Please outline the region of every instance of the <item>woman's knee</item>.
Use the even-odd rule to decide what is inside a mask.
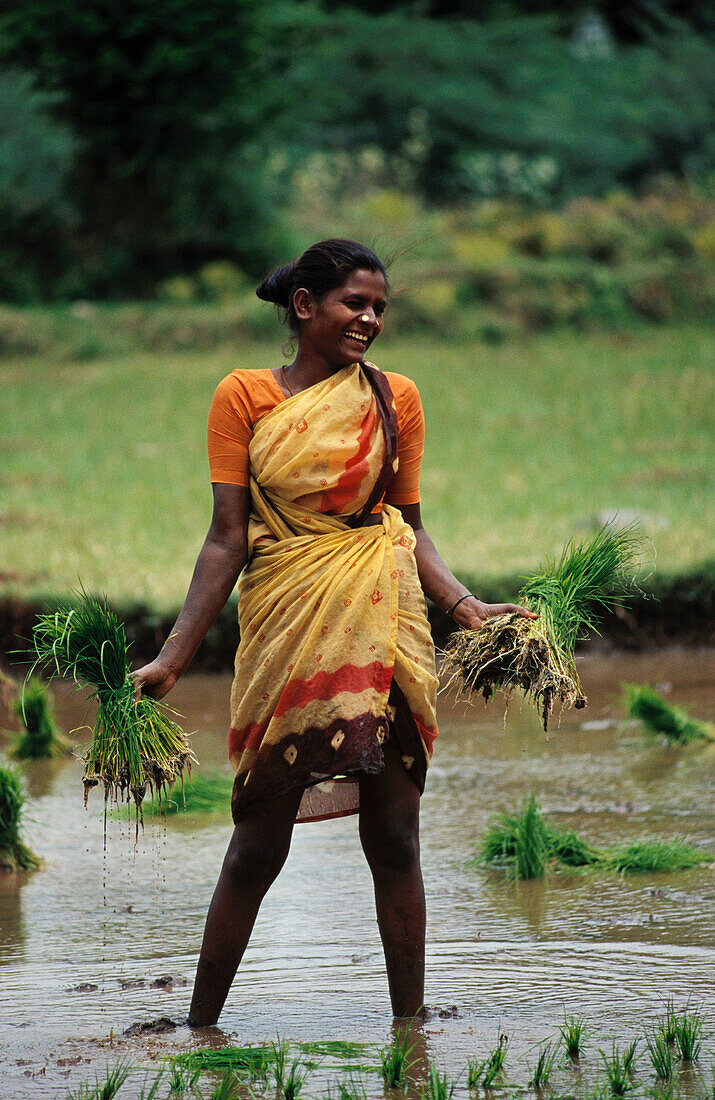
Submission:
[[[274,881],[286,860],[289,851],[290,837],[286,840],[273,837],[244,837],[234,835],[224,860],[222,871],[222,875],[234,890],[261,893],[266,891]]]
[[[370,821],[360,820],[360,837],[364,853],[373,872],[381,870],[395,874],[412,872],[419,864],[419,834],[417,822],[403,819],[380,825]]]

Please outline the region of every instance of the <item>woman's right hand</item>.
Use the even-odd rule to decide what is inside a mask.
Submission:
[[[143,666],[132,674],[135,692],[135,700],[140,699],[143,692],[156,699],[161,699],[172,689],[178,678],[159,657]]]

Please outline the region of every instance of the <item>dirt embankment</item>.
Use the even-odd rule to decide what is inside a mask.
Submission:
[[[627,606],[613,609],[603,621],[600,638],[594,636],[581,643],[584,647],[605,646],[634,650],[644,650],[672,644],[700,646],[715,642],[715,566],[676,578],[654,578],[648,589],[628,600]],[[0,599],[0,661],[7,668],[21,661],[18,651],[26,650],[37,613],[50,609],[54,604],[25,602],[15,598]],[[135,665],[152,659],[161,647],[175,620],[175,614],[161,614],[143,605],[117,608],[125,623]],[[238,638],[236,603],[232,600],[225,607],[199,649],[192,664],[192,670],[210,672],[231,670]],[[497,602],[512,599],[519,586],[515,580],[486,585],[466,579],[466,583],[486,601]],[[430,607],[429,614],[436,643],[442,645],[454,626],[448,617],[434,607]]]

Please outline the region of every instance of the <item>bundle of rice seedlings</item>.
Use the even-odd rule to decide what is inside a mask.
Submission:
[[[166,793],[195,758],[183,730],[168,716],[165,707],[150,697],[134,698],[134,688],[127,659],[128,645],[123,625],[105,600],[81,591],[78,606],[64,608],[38,617],[33,636],[36,664],[43,664],[52,674],[70,675],[78,685],[92,687],[98,704],[90,745],[84,759],[85,804],[90,789],[102,782],[106,798],[134,800],[139,819],[142,801],[147,789],[159,796]]]
[[[9,754],[17,759],[45,759],[64,755],[71,750],[71,743],[59,730],[53,717],[51,696],[47,687],[39,678],[31,677],[18,694],[14,702],[13,709],[24,731],[16,738]]]
[[[595,630],[601,614],[610,603],[617,602],[633,585],[635,572],[642,557],[643,541],[633,526],[619,529],[609,522],[591,540],[569,541],[557,562],[549,561],[529,578],[519,592],[518,601],[540,616],[533,621],[515,613],[490,618],[480,630],[461,630],[451,637],[445,650],[448,671],[452,673],[449,684],[461,682],[463,692],[468,696],[480,694],[488,701],[499,688],[509,696],[517,687],[540,708],[545,731],[556,699],[564,706],[585,707],[586,701],[575,664],[575,643],[584,630]]]
[[[657,735],[664,735],[670,742],[682,744],[697,740],[715,740],[715,728],[712,724],[691,718],[683,708],[669,705],[657,691],[647,685],[626,684],[624,688],[624,698],[626,710],[630,717],[640,720],[650,733]]]
[[[514,879],[529,879],[543,877],[547,869],[586,868],[623,873],[654,873],[692,868],[711,860],[712,856],[679,839],[668,841],[646,839],[602,849],[593,846],[572,829],[564,829],[546,819],[533,793],[516,812],[499,814],[489,825],[482,839],[478,856],[470,865],[485,864],[506,867]]]
[[[681,839],[661,840],[643,839],[607,849],[602,856],[601,865],[604,869],[621,873],[659,873],[693,868],[712,860],[712,855],[696,848]]]
[[[21,838],[22,813],[25,797],[20,778],[15,768],[10,765],[0,761],[0,868],[14,870],[33,870],[41,866],[42,861],[24,843]]]

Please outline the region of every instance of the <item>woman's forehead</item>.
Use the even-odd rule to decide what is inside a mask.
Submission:
[[[379,271],[373,271],[362,269],[357,269],[349,274],[345,281],[339,289],[340,294],[351,293],[373,297],[386,297],[386,283],[384,275]]]

